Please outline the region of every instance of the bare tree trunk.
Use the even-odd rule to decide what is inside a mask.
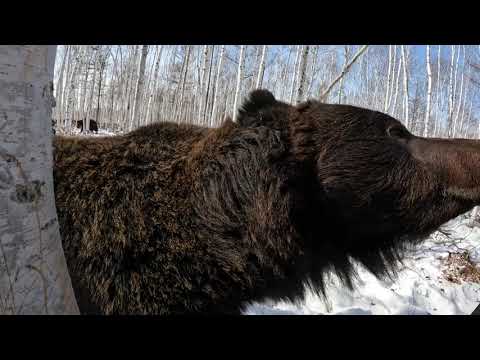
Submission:
[[[388,109],[389,99],[389,94],[391,78],[392,58],[392,45],[389,45],[389,57],[388,68],[387,79],[385,96],[384,105],[384,112],[386,113]]]
[[[400,61],[398,61],[397,74],[396,73],[395,87],[395,91],[393,99],[393,107],[391,111],[391,113],[394,117],[396,113],[396,107],[398,95],[399,81],[400,75],[400,71],[402,66],[402,62]]]
[[[303,49],[299,67],[298,83],[295,102],[296,101],[298,103],[302,101],[303,101],[306,75],[306,69],[309,50],[309,46],[304,46]]]
[[[185,55],[184,67],[179,86],[180,86],[180,94],[179,99],[176,106],[174,118],[177,120],[181,120],[182,111],[185,85],[186,80],[188,72],[189,61],[191,49],[191,46],[187,46],[187,47]]]
[[[56,88],[55,87],[56,101],[56,108],[54,112],[56,114],[55,118],[58,124],[59,122],[60,124],[60,120],[62,117],[63,95],[63,91],[64,71],[69,49],[68,45],[64,47],[64,56],[63,56],[60,70]]]
[[[61,99],[62,97],[61,105],[59,109],[59,114],[58,126],[64,129],[66,124],[66,113],[68,102],[68,97],[67,97],[69,86],[69,76],[71,72],[71,67],[73,55],[72,46],[69,46],[66,69],[65,74],[65,79],[62,88]]]
[[[441,46],[440,44],[438,48],[437,69],[437,74],[436,101],[436,120],[434,123],[434,131],[433,135],[435,138],[438,134],[438,124],[440,119],[439,115],[440,99],[440,79],[441,59]]]
[[[202,116],[203,122],[203,123],[207,125],[210,123],[210,119],[207,119],[209,100],[210,95],[211,75],[213,64],[214,45],[213,44],[210,53],[209,68],[207,81],[206,86],[206,92],[204,106],[204,111]]]
[[[62,248],[55,205],[52,168],[51,125],[52,106],[54,106],[53,89],[53,75],[56,46],[1,46],[0,51],[0,112],[2,120],[0,126],[0,314],[79,314]]]
[[[70,84],[68,94],[67,100],[66,117],[68,120],[69,124],[64,124],[64,125],[69,127],[73,124],[76,100],[75,98],[76,82],[77,69],[79,68],[80,62],[79,60],[75,59],[75,63],[72,70],[72,75],[71,73],[69,84]]]
[[[157,59],[155,65],[154,75],[153,79],[153,83],[150,96],[148,101],[147,112],[147,113],[146,117],[151,124],[152,120],[150,117],[151,116],[152,98],[154,98],[154,94],[156,94],[157,89],[158,75],[159,71],[159,67],[162,56],[164,46],[162,45],[159,50],[159,54],[157,55]]]
[[[301,45],[298,45],[297,50],[295,61],[291,90],[290,94],[290,98],[289,102],[292,103],[294,102],[294,97],[297,79],[298,73],[299,61],[301,53],[302,47]]]
[[[225,45],[222,45],[220,52],[217,69],[217,71],[215,83],[215,88],[214,101],[213,101],[211,117],[212,121],[214,122],[215,120],[217,108],[218,98],[220,94],[219,88],[220,76],[222,69],[223,62],[225,54]]]
[[[137,81],[135,98],[133,106],[133,114],[132,119],[130,123],[130,131],[133,127],[138,125],[138,117],[140,105],[140,100],[142,96],[143,90],[144,81],[145,69],[146,58],[148,53],[148,45],[143,45],[141,58],[139,68]]]
[[[314,45],[312,51],[312,61],[310,73],[309,87],[308,88],[307,93],[309,97],[311,96],[311,92],[315,78],[316,68],[318,53],[319,45]]]
[[[237,110],[237,105],[240,94],[243,72],[244,65],[245,51],[245,47],[243,44],[240,48],[238,67],[237,74],[237,78],[235,94],[234,100],[233,111],[233,121],[236,121],[238,111]]]
[[[430,54],[430,47],[431,46],[427,45],[426,50],[426,59],[427,79],[428,83],[427,96],[427,104],[425,116],[424,127],[424,131],[423,136],[426,137],[428,136],[429,128],[430,109],[431,107],[431,99],[432,77],[431,71]]]
[[[203,104],[205,103],[206,91],[205,87],[207,70],[208,61],[209,53],[209,49],[208,45],[205,45],[203,51],[203,63],[201,72],[200,77],[200,83],[199,87],[200,89],[200,93],[198,99],[198,108],[199,112],[197,116],[199,120],[203,120]]]
[[[461,81],[459,98],[456,112],[454,112],[454,118],[453,122],[454,126],[453,130],[453,134],[454,138],[456,136],[459,124],[458,125],[459,119],[459,115],[463,96],[464,86],[464,82],[465,74],[464,76],[464,71],[463,69],[461,76],[462,76]],[[465,61],[465,46],[463,46],[463,51],[464,59]],[[460,48],[458,52],[460,53]],[[457,60],[457,64],[458,66],[458,62]],[[463,68],[464,70],[464,65]]]
[[[102,83],[105,67],[105,59],[104,61],[101,57],[100,59],[100,73],[98,86],[97,101],[97,106],[95,120],[97,123],[98,125],[99,121],[100,105],[101,95]]]
[[[405,122],[407,129],[409,126],[409,96],[408,79],[409,75],[408,70],[408,51],[405,51],[405,49],[404,45],[401,45],[401,53],[403,65],[403,76],[404,94],[404,98]]]
[[[127,78],[125,87],[124,98],[122,102],[123,114],[123,121],[124,127],[128,128],[132,125],[128,123],[131,121],[131,118],[129,117],[131,108],[131,95],[133,87],[132,85],[133,81],[136,62],[139,45],[134,45],[134,51],[133,56],[129,54],[129,58],[127,64]]]
[[[93,76],[90,94],[89,99],[87,104],[87,108],[84,114],[84,119],[83,128],[87,131],[91,130],[90,129],[90,115],[93,101],[95,84],[96,78],[98,59],[98,53],[99,49],[97,52],[94,58],[94,63]]]
[[[263,77],[264,76],[265,64],[266,55],[267,45],[263,45],[262,49],[261,56],[258,73],[256,81],[255,88],[259,89],[262,85]]]
[[[343,76],[340,80],[340,82],[338,94],[338,103],[339,105],[342,101],[343,91]],[[348,45],[345,45],[344,48],[344,62],[343,66],[345,67],[348,61]]]
[[[447,127],[448,137],[452,136],[452,124],[453,102],[453,74],[454,64],[455,48],[452,44],[451,51],[450,76],[449,81],[449,99],[448,103],[447,120]]]

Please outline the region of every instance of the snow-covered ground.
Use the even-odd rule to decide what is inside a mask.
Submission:
[[[480,272],[471,275],[462,265],[460,259],[469,257],[471,263],[480,270],[480,223],[473,223],[468,216],[460,216],[445,225],[444,230],[450,232],[448,236],[438,232],[432,235],[426,242],[416,249],[411,251],[395,281],[380,281],[365,269],[358,266],[359,279],[354,291],[350,291],[341,285],[336,277],[331,280],[328,287],[328,304],[308,290],[306,299],[303,303],[295,304],[285,302],[273,303],[251,304],[243,314],[250,315],[318,315],[323,314],[350,315],[397,314],[395,315],[436,314],[448,315],[453,314],[469,315],[480,302]]]
[[[480,222],[473,223],[469,213],[452,220],[443,227],[443,233],[437,231],[423,244],[410,252],[395,281],[380,281],[364,268],[358,265],[358,280],[355,284],[355,291],[350,291],[342,286],[336,278],[332,277],[327,288],[328,301],[327,303],[308,290],[305,302],[296,304],[284,302],[274,303],[253,303],[245,310],[244,315],[355,315],[392,314],[400,315],[435,314],[449,315],[454,314],[469,315],[480,302]],[[462,256],[469,259],[470,263],[477,268],[478,273],[469,276],[463,267]],[[110,136],[115,134],[112,130],[99,129],[97,134],[84,134],[88,136]],[[75,135],[85,135],[75,128]]]

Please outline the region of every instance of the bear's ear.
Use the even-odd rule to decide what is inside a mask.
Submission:
[[[262,89],[258,89],[251,92],[238,111],[237,122],[242,126],[255,126],[264,125],[272,120],[272,116],[271,109],[278,103],[272,93],[267,90]]]

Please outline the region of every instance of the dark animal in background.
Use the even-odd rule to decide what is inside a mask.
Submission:
[[[52,131],[55,136],[56,133],[56,126],[57,124],[55,119],[51,119],[51,121]]]
[[[97,133],[98,131],[98,125],[96,121],[92,119],[90,119],[89,126],[90,131],[93,132]],[[77,120],[76,123],[76,127],[82,132],[84,131],[84,127],[83,126],[84,120]]]
[[[215,129],[185,124],[160,123],[143,127],[125,135],[105,138],[78,138],[56,137],[54,143],[54,172],[56,201],[64,249],[78,302],[82,313],[128,314],[240,313],[248,302],[269,299],[302,299],[305,283],[322,295],[325,276],[330,271],[337,273],[347,286],[352,286],[353,261],[359,261],[378,277],[393,275],[406,245],[418,243],[444,223],[480,203],[480,141],[427,139],[412,135],[399,121],[383,113],[346,105],[331,105],[312,100],[295,106],[278,101],[267,90],[253,91],[239,111],[237,123],[228,120]]]

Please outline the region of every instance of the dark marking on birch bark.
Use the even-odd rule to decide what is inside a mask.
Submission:
[[[41,231],[45,231],[44,230],[50,227],[57,222],[57,218],[53,218],[47,222],[41,227]]]
[[[12,186],[13,182],[13,177],[10,171],[7,166],[3,166],[1,167],[0,168],[0,189],[6,189]]]
[[[46,183],[38,180],[33,181],[26,184],[27,185],[21,184],[17,184],[16,189],[11,196],[11,200],[20,203],[32,203],[40,199],[42,195],[41,187]]]

